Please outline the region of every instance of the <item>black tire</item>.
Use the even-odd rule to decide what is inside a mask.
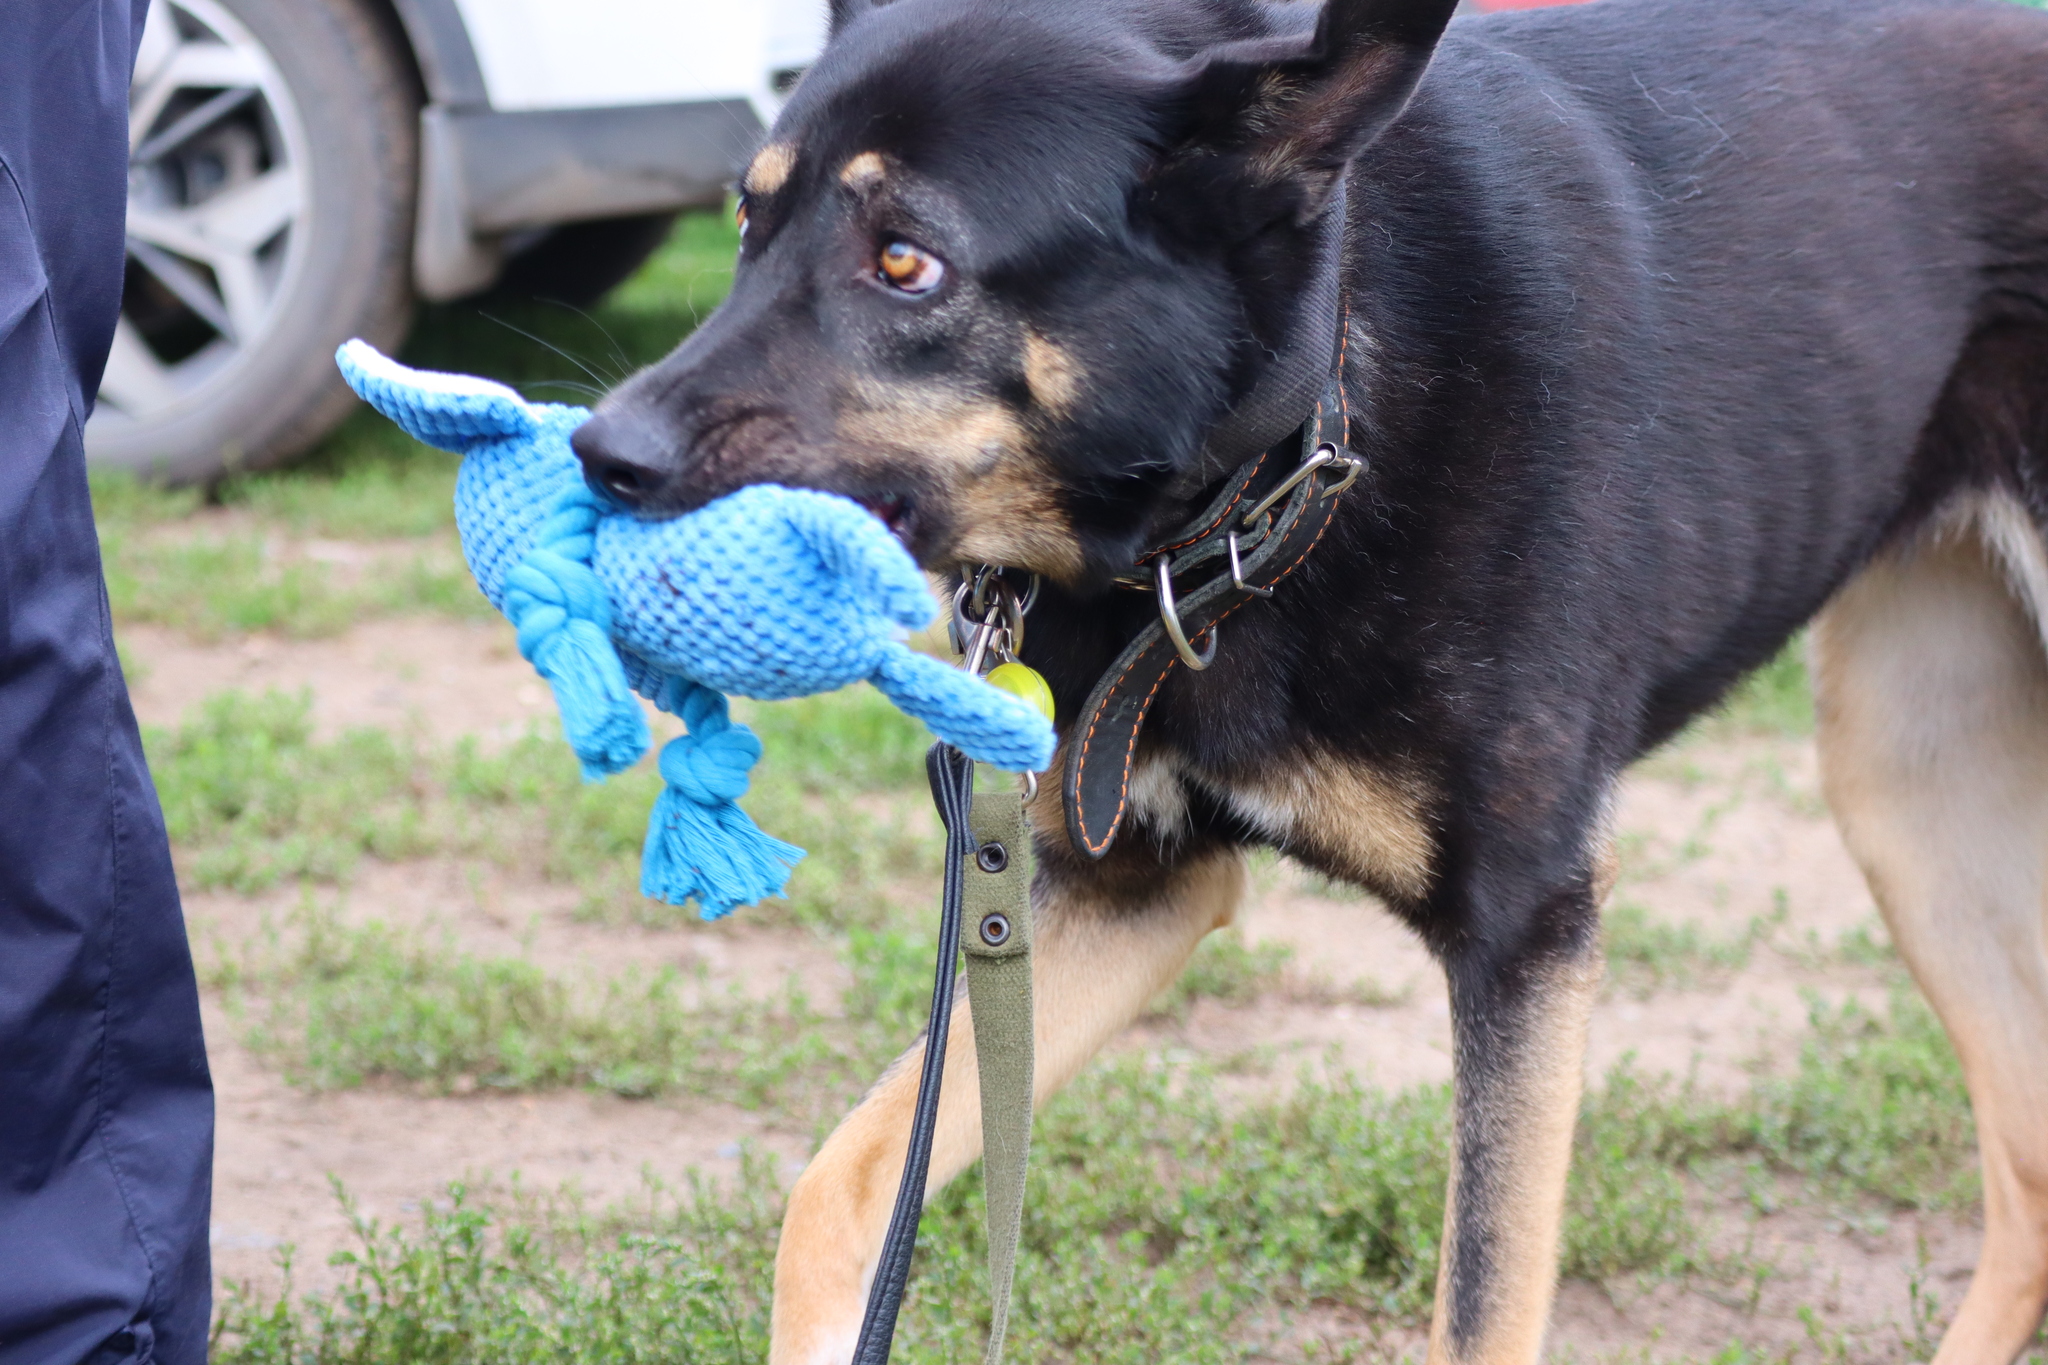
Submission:
[[[500,296],[563,303],[580,308],[590,307],[628,278],[660,248],[669,236],[678,214],[669,212],[566,224],[549,230],[541,239],[512,257],[491,293]]]
[[[279,463],[318,441],[354,404],[331,359],[339,342],[358,335],[389,351],[403,340],[414,310],[410,273],[420,96],[409,58],[388,28],[356,0],[153,0],[152,25],[174,24],[170,50],[159,28],[139,67],[133,113],[158,134],[176,124],[179,112],[204,105],[212,84],[256,91],[226,117],[152,161],[138,156],[123,330],[86,440],[89,463],[183,484]],[[176,255],[179,225],[209,212],[226,220],[228,194],[296,164],[298,173],[274,190],[295,214],[268,241],[214,265]],[[263,84],[239,86],[242,75],[213,78],[207,61],[252,63]],[[197,72],[158,110],[168,73]],[[269,230],[265,213],[248,212],[244,240]],[[218,162],[218,190],[203,192],[209,154]],[[269,282],[229,291],[228,278]],[[144,344],[156,372],[132,348]],[[252,43],[269,65],[248,56]]]

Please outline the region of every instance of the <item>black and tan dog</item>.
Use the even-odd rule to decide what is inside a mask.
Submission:
[[[1100,859],[1074,847],[1051,781],[1039,801],[1038,1085],[1053,1092],[1165,985],[1240,901],[1242,851],[1263,844],[1374,891],[1429,943],[1448,975],[1455,1033],[1455,1160],[1430,1359],[1526,1362],[1542,1345],[1589,1003],[1601,971],[1596,912],[1613,868],[1605,817],[1617,776],[1813,619],[1827,792],[1904,954],[1962,1055],[1982,1141],[1987,1231],[1980,1266],[1938,1358],[1945,1365],[2007,1362],[2048,1305],[2048,357],[2048,16],[1992,0],[1625,0],[1451,25],[1451,0],[894,0],[839,0],[832,37],[744,178],[744,242],[731,299],[675,353],[610,396],[576,440],[594,484],[658,516],[754,481],[825,487],[867,502],[932,569],[999,563],[1045,575],[1026,654],[1053,682],[1068,727],[1103,669],[1157,608],[1110,582],[1207,495],[1180,476],[1282,353],[1307,300],[1342,284],[1332,326],[1350,447],[1370,460],[1312,556],[1271,596],[1234,613],[1210,669],[1169,673],[1143,732],[1120,840]],[[899,1064],[834,1134],[793,1190],[777,1266],[773,1361],[823,1365],[848,1359],[902,1160],[916,1068]],[[937,1140],[935,1187],[976,1158],[980,1133],[963,1008]]]

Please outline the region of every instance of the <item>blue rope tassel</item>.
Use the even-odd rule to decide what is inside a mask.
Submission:
[[[504,612],[516,628],[520,652],[551,685],[569,744],[578,756],[585,780],[595,781],[633,765],[647,749],[650,739],[644,713],[633,695],[611,637],[611,611],[608,593],[590,564],[601,509],[581,482],[566,487],[537,533],[536,545],[505,579]]]
[[[762,743],[744,726],[731,722],[724,694],[674,675],[665,679],[657,705],[682,718],[689,732],[664,746],[658,763],[666,784],[653,809],[643,855],[642,895],[678,906],[694,898],[704,919],[719,919],[734,909],[782,893],[804,850],[763,833],[735,802],[749,787],[749,772],[762,753]]]

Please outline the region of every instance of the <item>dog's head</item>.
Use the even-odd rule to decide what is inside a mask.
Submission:
[[[1193,459],[1210,427],[1255,383],[1303,288],[1317,221],[1347,164],[1403,107],[1448,16],[1453,0],[1329,0],[1328,7],[1216,0],[834,0],[832,40],[798,87],[742,180],[742,246],[730,297],[678,350],[612,392],[574,441],[592,483],[649,516],[674,515],[748,483],[775,482],[840,492],[873,508],[927,566],[1006,563],[1082,588],[1126,566],[1167,482]]]

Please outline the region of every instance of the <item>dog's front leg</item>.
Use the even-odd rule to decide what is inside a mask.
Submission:
[[[1069,863],[1042,865],[1034,887],[1035,1099],[1041,1103],[1064,1084],[1178,974],[1203,936],[1232,919],[1243,889],[1242,862],[1234,851],[1164,866],[1097,879]],[[845,1365],[852,1357],[869,1287],[899,1185],[923,1055],[922,1041],[900,1057],[826,1142],[792,1188],[777,1249],[770,1365]],[[980,1155],[979,1089],[970,1011],[963,996],[953,1017],[927,1191],[934,1194]]]
[[[1454,1105],[1453,1162],[1428,1359],[1431,1365],[1523,1365],[1538,1359],[1555,1285],[1559,1227],[1575,1117],[1580,1094],[1588,1015],[1601,974],[1595,891],[1589,882],[1558,893],[1523,919],[1518,940],[1505,944],[1476,936],[1445,953],[1454,1033]]]

